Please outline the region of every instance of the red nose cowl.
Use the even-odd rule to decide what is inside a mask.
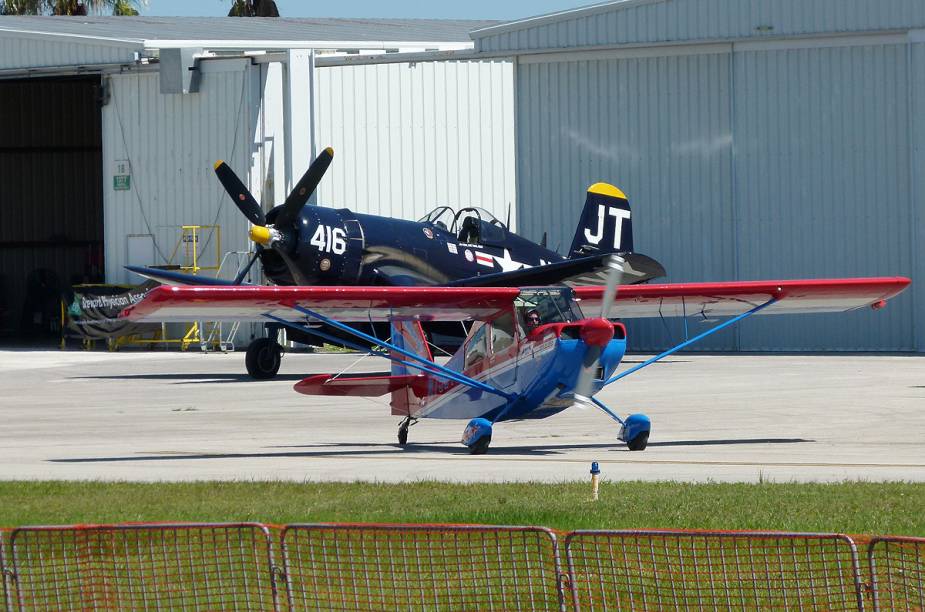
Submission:
[[[592,319],[583,322],[581,327],[580,334],[582,339],[587,345],[594,346],[605,347],[609,341],[613,338],[614,334],[613,324],[607,320],[602,318]]]

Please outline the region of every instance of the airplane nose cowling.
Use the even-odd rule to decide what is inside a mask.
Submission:
[[[586,320],[582,325],[580,331],[581,338],[587,345],[592,346],[605,347],[612,339],[614,335],[614,325],[607,320],[602,318]]]

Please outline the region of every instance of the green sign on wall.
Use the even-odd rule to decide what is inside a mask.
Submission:
[[[131,186],[131,175],[117,175],[113,177],[113,187],[115,191],[130,190]]]

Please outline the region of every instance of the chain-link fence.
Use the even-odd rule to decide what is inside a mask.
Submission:
[[[826,534],[749,533],[659,531],[582,531],[569,534],[564,542],[568,563],[568,583],[575,608],[581,610],[629,609],[635,610],[798,609],[856,610],[863,606],[856,548],[852,540],[845,536]]]
[[[875,610],[912,610],[922,612],[925,608],[925,538],[882,537],[873,539],[868,546],[868,558],[871,587]]]
[[[92,609],[115,610],[270,610],[276,608],[276,593],[273,581],[271,537],[267,527],[257,524],[185,524],[181,525],[147,525],[64,527],[29,527],[14,530],[10,536],[12,552],[10,566],[14,576],[17,610],[79,610]]]
[[[316,609],[343,610],[423,609],[428,610],[561,610],[562,599],[558,584],[559,571],[556,536],[548,529],[533,527],[316,525],[293,525],[285,528],[281,538],[290,607],[294,610]]]

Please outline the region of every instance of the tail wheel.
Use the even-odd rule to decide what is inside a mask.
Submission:
[[[259,338],[250,344],[247,350],[245,360],[246,368],[251,377],[258,380],[268,380],[274,378],[277,374],[281,364],[282,348],[275,340],[268,338]]]

